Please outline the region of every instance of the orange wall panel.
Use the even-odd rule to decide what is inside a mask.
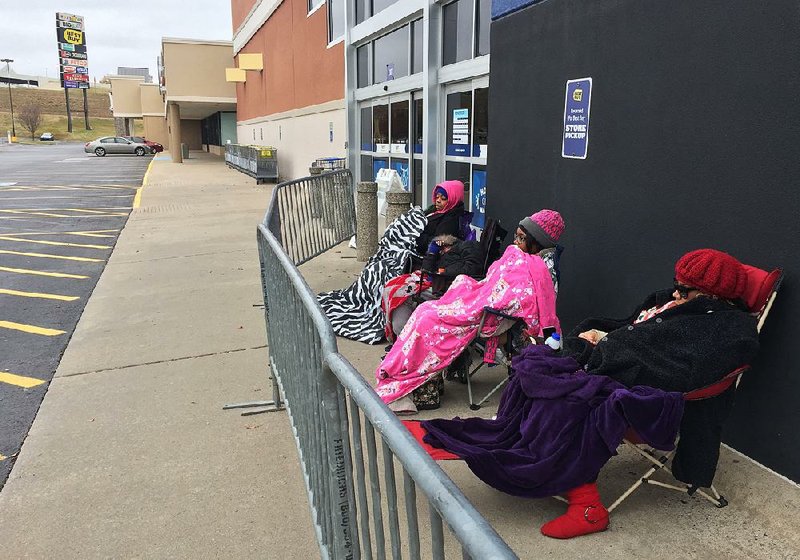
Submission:
[[[241,121],[319,104],[344,98],[344,50],[342,42],[327,49],[327,3],[309,17],[307,13],[307,0],[285,0],[244,47],[240,53],[262,53],[264,57],[264,70],[260,73],[248,70],[246,83],[237,84],[237,120]]]
[[[244,21],[246,17],[257,2],[257,0],[231,0],[232,26],[232,31],[235,32]]]

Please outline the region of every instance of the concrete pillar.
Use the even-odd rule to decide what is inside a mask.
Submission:
[[[377,250],[378,240],[377,186],[376,182],[359,182],[357,188],[356,212],[357,226],[356,238],[357,246],[357,260],[363,262],[367,261]]]
[[[183,158],[181,147],[181,141],[180,108],[178,104],[171,101],[168,105],[168,118],[169,140],[170,152],[173,163],[183,163]]]
[[[412,193],[405,190],[395,185],[386,193],[386,200],[387,204],[386,215],[386,223],[387,227],[398,217],[408,211],[411,205],[412,197]]]
[[[115,135],[118,136],[127,136],[126,125],[126,119],[123,117],[114,117]]]

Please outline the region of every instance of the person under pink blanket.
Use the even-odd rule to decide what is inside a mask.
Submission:
[[[478,334],[478,329],[485,307],[490,307],[510,316],[522,318],[532,334],[542,336],[544,328],[553,327],[560,332],[555,306],[556,297],[549,269],[537,252],[555,245],[564,229],[563,219],[558,212],[545,209],[521,221],[512,245],[507,248],[501,258],[490,266],[484,279],[479,281],[464,275],[458,276],[441,299],[421,303],[411,316],[393,346],[376,371],[378,395],[397,413],[412,413],[420,409],[438,408],[438,390],[436,382],[441,374]],[[482,337],[498,336],[501,331],[501,324],[497,317],[491,316],[484,322]],[[419,396],[413,400],[406,397],[422,388],[436,394],[432,400]]]

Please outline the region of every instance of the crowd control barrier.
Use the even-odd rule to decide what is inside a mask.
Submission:
[[[518,558],[442,470],[418,444],[360,374],[338,350],[335,335],[315,296],[296,266],[348,239],[356,231],[352,175],[345,170],[278,184],[274,190],[270,205],[257,234],[265,304],[270,367],[277,404],[286,406],[297,445],[322,558],[331,560],[386,558],[440,558],[457,555],[475,560]],[[419,505],[427,501],[428,513]]]

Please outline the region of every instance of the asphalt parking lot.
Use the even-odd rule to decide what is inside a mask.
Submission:
[[[0,145],[0,488],[4,484],[73,331],[136,201],[136,195],[152,157],[117,155],[102,158],[83,153],[83,144],[50,144],[46,145]]]

